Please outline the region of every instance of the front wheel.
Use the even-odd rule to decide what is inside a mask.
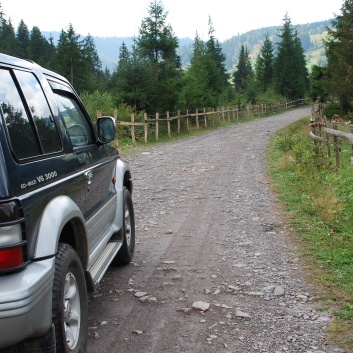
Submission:
[[[135,224],[133,204],[132,199],[130,193],[126,187],[124,187],[123,192],[123,218],[122,239],[123,243],[117,255],[113,261],[113,265],[126,265],[130,263],[132,259],[134,254],[135,244]]]
[[[88,337],[88,301],[85,278],[81,262],[75,250],[69,244],[59,244],[58,250],[56,256],[54,281],[53,290],[53,301],[52,316],[55,327],[57,353],[82,353],[86,352],[87,341]]]

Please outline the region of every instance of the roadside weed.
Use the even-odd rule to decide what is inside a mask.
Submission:
[[[267,156],[268,170],[274,189],[282,203],[285,213],[294,229],[294,235],[310,273],[310,277],[315,283],[320,297],[335,317],[335,323],[330,329],[330,337],[336,344],[340,344],[349,352],[353,352],[353,308],[352,304],[353,288],[353,168],[350,162],[352,147],[343,141],[340,141],[342,163],[339,168],[335,167],[335,157],[325,155],[324,150],[318,150],[309,136],[309,118],[305,118],[293,124],[278,132],[270,142],[270,148]]]

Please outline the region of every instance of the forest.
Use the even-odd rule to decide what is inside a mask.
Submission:
[[[205,42],[196,34],[192,46],[192,52],[188,65],[184,65],[178,52],[179,44],[171,25],[167,23],[167,16],[162,1],[152,0],[131,46],[123,42],[119,51],[118,63],[112,72],[102,66],[93,36],[82,37],[75,30],[73,24],[62,30],[56,42],[51,36],[48,40],[37,27],[29,29],[22,19],[16,29],[6,15],[0,4],[0,52],[33,60],[38,64],[62,74],[71,82],[84,101],[89,103],[90,108],[103,110],[117,107],[138,113],[145,112],[150,113],[172,111],[205,107],[210,108],[226,105],[231,105],[291,100],[307,97],[321,101],[338,101],[340,110],[347,112],[351,109],[350,103],[353,80],[352,67],[348,52],[352,52],[350,36],[352,31],[347,27],[352,19],[352,1],[345,1],[341,14],[327,23],[327,39],[323,40],[326,60],[308,70],[304,49],[308,44],[308,38],[300,34],[297,28],[292,25],[289,15],[285,15],[282,26],[277,32],[276,42],[268,31],[262,33],[263,37],[255,58],[251,58],[250,53],[253,49],[249,37],[240,45],[231,40],[222,43],[216,38],[211,16],[208,20],[208,38]],[[233,52],[233,63],[229,62],[223,50],[227,45]],[[341,84],[343,75],[345,84]]]

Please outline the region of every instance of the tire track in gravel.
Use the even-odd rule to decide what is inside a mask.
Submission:
[[[325,343],[325,330],[331,318],[325,313],[317,311],[317,303],[288,235],[289,229],[282,219],[264,172],[264,155],[269,137],[278,129],[310,113],[310,108],[301,108],[283,114],[210,132],[203,135],[164,145],[143,148],[130,158],[134,182],[133,198],[135,206],[137,246],[133,263],[123,268],[111,268],[103,279],[98,291],[90,296],[90,332],[88,353],[173,353],[222,352],[245,353],[253,352],[270,353],[288,352],[319,353],[344,352]],[[197,300],[211,305],[204,312],[190,308]]]

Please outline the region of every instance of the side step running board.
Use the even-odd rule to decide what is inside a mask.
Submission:
[[[104,274],[122,246],[122,241],[110,241],[103,250],[92,265],[89,267],[88,271],[92,281],[94,289],[97,287]]]

